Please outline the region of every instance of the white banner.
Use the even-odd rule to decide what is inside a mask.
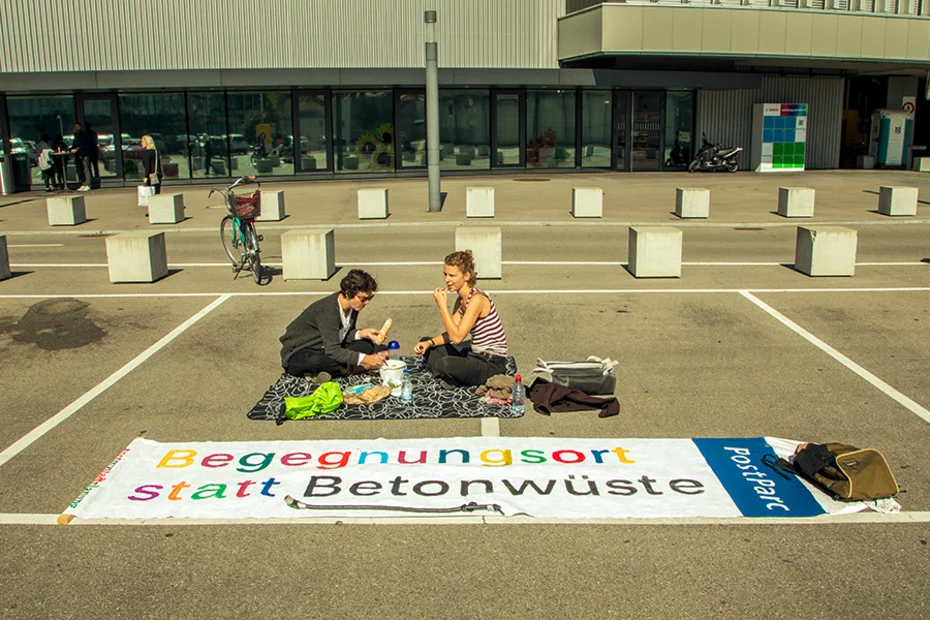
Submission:
[[[760,516],[793,517],[862,510],[863,506],[835,502],[771,465],[771,455],[791,455],[797,442],[765,438],[705,439],[583,439],[474,437],[438,439],[161,443],[143,439],[135,439],[64,512],[82,518],[146,519],[157,518],[271,518],[470,514],[526,515],[543,518],[628,518]]]

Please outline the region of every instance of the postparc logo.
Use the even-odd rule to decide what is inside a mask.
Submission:
[[[766,465],[766,455],[789,455],[798,442],[763,438],[706,439],[581,439],[476,437],[402,440],[161,443],[140,438],[131,443],[64,512],[80,518],[289,518],[313,516],[369,516],[487,511],[502,515],[525,515],[553,518],[808,516],[850,509],[814,492],[796,477]]]

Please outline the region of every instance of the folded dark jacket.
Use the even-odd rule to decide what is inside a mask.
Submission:
[[[600,410],[598,417],[604,418],[619,414],[619,402],[616,397],[608,398],[592,397],[578,390],[548,382],[540,378],[536,378],[528,389],[528,395],[536,410],[548,415],[554,412],[566,412],[596,409]]]

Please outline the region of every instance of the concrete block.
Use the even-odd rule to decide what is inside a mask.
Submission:
[[[167,275],[168,271],[165,238],[165,234],[161,232],[132,231],[112,236],[106,238],[107,259],[110,283],[153,282]]]
[[[359,219],[386,219],[389,213],[388,200],[388,188],[368,188],[368,189],[358,189],[358,215]]]
[[[879,200],[879,213],[890,216],[915,216],[917,213],[918,195],[918,187],[886,186],[881,186]]]
[[[857,168],[862,169],[875,169],[875,158],[871,156],[865,155],[858,155],[857,158]]]
[[[857,230],[839,226],[799,226],[797,230],[795,261],[795,269],[809,276],[854,276],[857,247]]]
[[[710,190],[705,188],[676,188],[676,208],[675,213],[678,217],[683,219],[698,218],[708,218],[710,206]]]
[[[471,165],[472,161],[472,155],[465,153],[460,153],[455,155],[455,159],[456,165],[464,166]]]
[[[306,156],[301,159],[301,166],[303,171],[315,171],[317,166],[317,161],[315,157],[310,157]]]
[[[4,280],[11,277],[11,271],[9,261],[7,242],[5,235],[0,235],[0,280]]]
[[[357,170],[359,167],[359,158],[354,155],[350,155],[343,158],[343,168],[347,170]]]
[[[655,278],[664,277],[677,278],[681,277],[682,231],[672,227],[648,226],[637,226],[629,228],[628,259],[628,266],[631,273],[637,278],[646,277]]]
[[[183,194],[178,193],[174,194],[167,194],[164,193],[148,197],[149,224],[173,224],[178,223],[184,220],[184,213]]]
[[[787,218],[802,217],[814,217],[815,191],[813,188],[796,187],[779,187],[777,213],[782,216]]]
[[[485,157],[489,156],[490,152],[489,145],[478,145],[476,150],[477,156],[481,157]]]
[[[226,164],[226,160],[223,158],[215,158],[211,160],[211,165],[213,173],[219,175],[227,175]]]
[[[915,157],[913,161],[913,166],[915,171],[922,172],[930,172],[930,157]]]
[[[488,217],[493,218],[495,215],[495,195],[494,188],[466,187],[466,217],[473,218]]]
[[[272,173],[273,169],[273,163],[268,159],[260,159],[255,162],[255,172],[265,174]]]
[[[498,279],[502,278],[501,255],[501,229],[496,227],[469,227],[456,228],[455,245],[456,251],[471,250],[474,257],[478,279]]]
[[[285,208],[284,191],[265,191],[261,192],[261,215],[255,220],[260,221],[281,221],[285,216]]]
[[[328,280],[336,271],[334,233],[333,229],[325,230],[310,230],[302,229],[286,231],[281,237],[283,269],[283,276],[285,280],[305,280],[309,279]]]
[[[602,217],[603,211],[603,192],[601,188],[595,187],[572,187],[572,215],[577,218],[598,218]]]
[[[86,214],[85,209],[84,196],[78,195],[74,196],[48,197],[46,201],[49,224],[53,226],[70,226],[80,224],[86,221]]]

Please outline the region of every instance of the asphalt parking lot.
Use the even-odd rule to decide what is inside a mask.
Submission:
[[[621,175],[559,176],[538,182],[501,178],[446,180],[449,196],[441,214],[425,213],[425,180],[280,184],[288,196],[288,219],[259,227],[272,282],[259,288],[246,276],[233,281],[213,228],[220,217],[199,189],[183,188],[190,218],[167,233],[169,276],[151,285],[112,285],[107,280],[105,235],[148,226],[129,189],[99,190],[87,196],[90,223],[66,230],[46,225],[41,194],[15,195],[0,200],[0,234],[6,234],[13,277],[0,283],[0,372],[3,378],[0,441],[1,614],[5,617],[187,617],[298,613],[313,617],[488,618],[547,617],[868,617],[880,611],[908,618],[925,617],[930,549],[930,381],[930,220],[921,216],[930,198],[930,174],[810,172],[799,182],[818,189],[816,223],[839,223],[858,230],[857,269],[853,278],[810,278],[793,270],[796,222],[775,215],[773,191],[787,180],[748,174],[693,176]],[[774,436],[801,441],[839,441],[883,450],[901,487],[901,515],[870,513],[799,523],[754,523],[751,519],[662,522],[541,522],[527,520],[399,519],[367,524],[322,519],[283,523],[54,524],[59,514],[123,448],[139,435],[159,442],[471,437],[490,433],[507,437],[662,438]],[[377,327],[389,316],[406,354],[420,335],[440,331],[430,291],[441,283],[441,262],[464,219],[462,189],[480,182],[496,186],[499,216],[476,224],[502,226],[503,278],[479,283],[494,296],[519,368],[530,370],[537,358],[581,358],[594,354],[618,359],[619,416],[600,420],[595,411],[545,416],[528,409],[525,417],[488,423],[473,419],[291,422],[281,425],[247,420],[245,414],[280,373],[278,338],[292,318],[357,265],[377,276],[381,288],[360,322]],[[681,279],[636,279],[626,270],[628,225],[645,222],[682,228],[684,265]],[[284,281],[279,270],[281,233],[299,226],[334,226],[338,273],[328,282]],[[874,213],[880,183],[921,187],[918,217],[891,219]],[[367,184],[390,187],[392,214],[386,223],[359,223],[354,212],[354,190]],[[687,183],[712,190],[711,219],[687,223],[673,217],[674,188]],[[606,217],[593,223],[572,220],[566,202],[572,184],[603,186]]]

